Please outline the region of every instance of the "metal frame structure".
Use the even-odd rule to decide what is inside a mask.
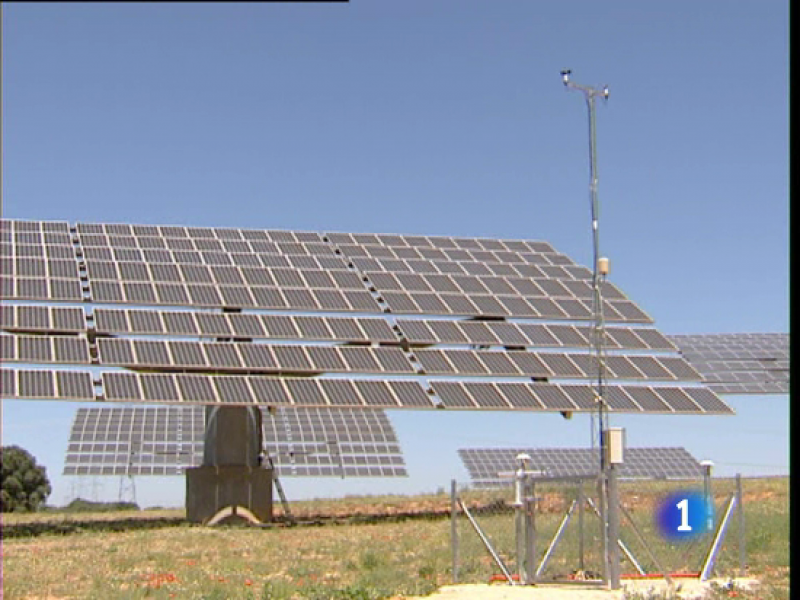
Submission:
[[[579,573],[585,573],[584,552],[584,515],[587,509],[602,521],[602,515],[590,496],[584,494],[583,483],[597,479],[592,475],[548,476],[529,470],[524,454],[519,454],[519,469],[499,474],[514,481],[515,487],[514,513],[515,533],[516,574],[509,568],[459,494],[456,479],[451,480],[451,544],[453,583],[459,583],[459,569],[461,557],[457,519],[461,511],[509,585],[540,584],[542,574],[556,551],[573,516],[578,513],[579,559]],[[537,538],[535,523],[535,486],[536,482],[573,482],[578,484],[578,495],[570,503],[537,566],[535,562]],[[722,517],[715,528],[709,522],[709,531],[714,533],[710,539],[708,550],[704,552],[697,576],[700,581],[706,581],[711,577],[730,526],[734,519],[734,511],[738,512],[738,575],[743,576],[747,573],[744,511],[741,475],[736,474],[736,489],[723,502]],[[672,585],[677,574],[670,572],[649,545],[642,531],[628,510],[619,502],[618,507],[627,521],[635,538],[659,573],[648,574],[628,546],[619,537],[615,544],[641,577],[651,577],[657,574],[663,576],[667,583]],[[711,502],[711,462],[704,461],[702,474],[704,493]]]
[[[619,553],[616,546],[619,524],[615,499],[616,493],[616,475],[613,467],[607,463],[607,446],[605,436],[608,426],[607,409],[604,396],[605,362],[605,333],[601,285],[608,271],[608,259],[601,259],[599,245],[599,216],[598,181],[596,157],[595,101],[599,97],[608,100],[609,92],[607,84],[600,88],[577,84],[570,80],[571,70],[561,70],[562,81],[566,88],[579,91],[584,95],[587,105],[589,121],[590,192],[591,206],[591,221],[593,244],[592,286],[593,296],[592,308],[594,323],[593,338],[595,355],[597,362],[597,382],[596,387],[598,424],[591,419],[592,448],[596,446],[594,434],[596,430],[599,436],[600,462],[599,496],[603,527],[604,580],[613,589],[620,589],[619,572]]]

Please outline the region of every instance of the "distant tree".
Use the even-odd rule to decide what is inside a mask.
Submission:
[[[0,460],[2,464],[0,471],[0,512],[12,512],[35,511],[46,499],[51,492],[51,486],[47,476],[45,467],[38,465],[32,455],[24,449],[17,446],[5,446],[0,449]]]

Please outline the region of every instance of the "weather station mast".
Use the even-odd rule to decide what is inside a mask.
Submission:
[[[603,579],[613,589],[619,589],[619,554],[617,545],[619,522],[616,507],[616,478],[608,459],[608,414],[604,386],[606,375],[605,344],[605,325],[603,311],[602,285],[609,271],[608,259],[600,256],[599,239],[599,211],[595,116],[596,98],[608,101],[609,91],[607,84],[600,88],[577,84],[571,80],[571,69],[561,70],[562,82],[567,89],[581,92],[584,96],[588,110],[589,132],[590,192],[593,257],[592,264],[592,284],[593,300],[592,305],[593,327],[592,344],[597,368],[596,379],[596,393],[597,413],[591,413],[590,428],[592,450],[599,446],[600,466],[599,491],[600,511],[603,524]]]

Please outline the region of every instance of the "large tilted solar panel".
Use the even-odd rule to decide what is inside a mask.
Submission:
[[[78,409],[72,427],[64,467],[64,475],[180,475],[186,468],[202,465],[205,424],[205,409],[201,406],[110,406]],[[395,477],[408,476],[394,428],[382,410],[327,409],[321,408],[283,408],[273,412],[262,410],[264,443],[278,476]]]
[[[579,411],[595,410],[597,405],[589,383],[598,369],[591,351],[591,273],[545,242],[385,234],[362,234],[193,227],[2,220],[2,255],[10,267],[2,280],[1,343],[3,398],[97,400],[129,402],[372,408]],[[701,377],[677,352],[673,344],[651,325],[651,319],[610,282],[603,286],[609,392],[605,398],[612,412],[731,414],[731,409],[700,383]],[[53,289],[75,283],[80,295],[54,295]],[[75,263],[69,269],[48,259]]]
[[[704,383],[718,394],[788,394],[790,378],[789,359],[789,333],[732,333],[722,334],[673,335],[668,338],[678,347],[683,357],[702,375]]]
[[[464,464],[475,487],[499,487],[513,484],[513,477],[501,477],[500,473],[508,474],[516,470],[519,464],[516,458],[518,454],[525,453],[532,457],[527,469],[541,472],[542,478],[575,477],[595,477],[599,472],[599,451],[588,448],[469,448],[458,450],[459,456]],[[702,477],[702,469],[698,461],[684,448],[625,448],[624,461],[618,472],[619,479],[696,479]]]
[[[418,236],[351,234],[79,223],[73,229],[66,223],[5,220],[2,229],[3,260],[8,263],[3,280],[3,296],[17,299],[90,301],[108,303],[328,311],[381,312],[475,316],[587,319],[590,315],[591,289],[588,271],[543,242]],[[651,319],[610,283],[604,286],[606,320],[651,323]]]

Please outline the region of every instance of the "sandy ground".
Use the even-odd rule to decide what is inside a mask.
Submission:
[[[624,598],[625,590],[646,594],[650,592],[667,592],[668,586],[664,580],[639,580],[637,581],[623,581],[623,590],[610,590],[578,584],[547,584],[536,586],[510,586],[502,584],[479,584],[444,586],[435,593],[423,598],[441,600],[540,600],[548,599],[559,600],[612,600]],[[696,600],[703,598],[712,583],[691,579],[675,580],[676,595],[670,597]],[[752,589],[758,585],[758,581],[754,579],[738,579],[733,580],[737,587]],[[719,585],[726,586],[731,580],[715,580]]]

